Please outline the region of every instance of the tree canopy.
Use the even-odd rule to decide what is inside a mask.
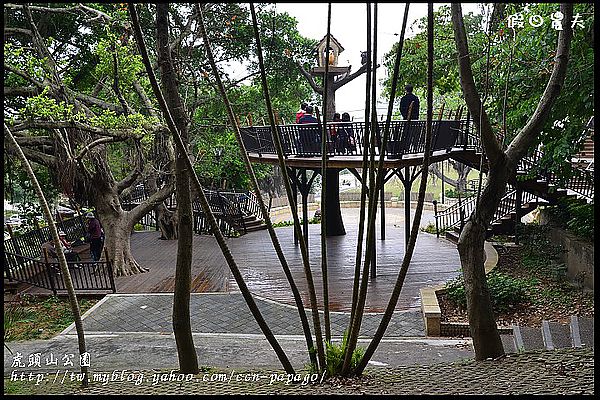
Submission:
[[[552,69],[558,32],[551,25],[551,14],[559,11],[559,4],[534,3],[497,5],[495,10],[483,10],[481,14],[464,14],[464,21],[468,37],[474,77],[479,93],[483,96],[487,90],[488,94],[485,104],[490,119],[496,131],[505,133],[505,143],[509,142],[532,114],[541,96]],[[544,158],[541,166],[568,173],[566,159],[580,149],[573,145],[582,134],[585,124],[594,113],[594,43],[593,39],[594,7],[592,3],[574,5],[574,15],[580,14],[581,25],[575,26],[572,48],[572,56],[569,61],[567,77],[550,119],[546,123],[538,140],[544,147]],[[463,103],[449,6],[441,6],[435,13],[434,87],[438,106],[443,101],[453,109]],[[415,22],[413,28],[418,30],[417,35],[405,40],[400,72],[399,91],[410,82],[421,94],[425,85],[425,73],[427,52],[425,27],[426,17]],[[525,18],[523,27],[509,28],[508,16],[521,12]],[[385,57],[386,68],[391,72],[397,47],[397,43]],[[543,24],[537,28],[528,23],[528,18],[537,14],[543,18]],[[388,96],[391,86],[390,77],[384,81],[384,95]],[[490,17],[489,38],[484,17]],[[488,40],[490,52],[488,69],[487,54]],[[506,107],[504,106],[505,90],[507,95]],[[506,120],[506,132],[504,132],[504,113]]]

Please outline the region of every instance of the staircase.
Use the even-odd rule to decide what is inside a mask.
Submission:
[[[259,204],[252,192],[229,192],[205,189],[204,192],[212,212],[216,219],[220,229],[225,236],[237,236],[256,231],[266,229],[266,225],[263,220],[258,217],[261,213]],[[200,205],[199,200],[195,199],[192,203],[192,207],[194,219],[194,232],[198,234],[212,234],[205,214]],[[121,199],[125,209],[129,209],[148,198],[150,194],[141,183]],[[168,209],[172,210],[176,209],[177,205],[175,193],[164,201]],[[150,218],[150,224],[156,219]]]
[[[513,234],[517,219],[529,213],[540,205],[546,204],[553,205],[563,198],[572,198],[584,202],[593,201],[594,193],[594,186],[593,163],[591,168],[582,169],[574,165],[572,177],[566,182],[562,182],[558,176],[551,172],[538,169],[543,153],[539,150],[535,150],[529,155],[521,159],[517,167],[516,176],[510,181],[507,192],[502,198],[487,233],[488,237],[497,234]],[[446,238],[456,242],[462,228],[474,209],[476,202],[476,197],[471,197],[456,204],[441,212],[435,214],[437,231],[446,231]],[[451,153],[451,158],[483,172],[487,172],[488,166],[486,158],[481,163],[482,147],[479,138],[468,132],[468,121],[460,134],[458,145],[463,149],[454,149]],[[532,171],[537,171],[536,176],[531,176]],[[593,154],[593,139],[592,141],[592,156]],[[522,198],[517,199],[520,193]]]
[[[437,214],[436,218],[438,225],[438,230],[445,231],[446,238],[457,243],[463,226],[469,216],[474,210],[476,203],[476,197],[473,196],[465,200],[462,200],[445,210]],[[494,235],[509,235],[513,233],[516,225],[517,217],[516,207],[517,197],[517,190],[509,186],[509,190],[502,198],[489,228],[486,233],[486,237],[488,238]],[[546,200],[540,198],[527,192],[521,193],[521,204],[519,210],[519,218],[535,210],[539,205],[548,204]]]
[[[573,315],[569,324],[562,324],[558,322],[552,322],[544,320],[539,328],[527,327],[517,325],[513,325],[511,334],[500,335],[504,346],[505,353],[515,353],[524,351],[539,350],[552,350],[564,348],[579,348],[583,347],[594,348],[594,318],[584,318]]]

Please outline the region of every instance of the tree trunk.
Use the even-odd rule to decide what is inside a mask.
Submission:
[[[481,197],[475,210],[467,222],[459,238],[458,247],[463,273],[471,334],[475,351],[475,359],[480,360],[498,357],[504,355],[503,346],[497,328],[493,311],[484,268],[485,257],[484,246],[486,232],[495,211],[505,190],[509,174],[509,167],[505,161],[503,164],[490,171],[488,182],[482,192]]]
[[[158,227],[161,233],[160,239],[167,240],[178,240],[178,219],[177,210],[172,211],[167,208],[163,203],[155,208],[157,219]]]
[[[61,271],[67,292],[72,313],[73,313],[78,342],[78,348],[80,356],[87,353],[83,326],[80,309],[73,283],[65,256],[61,246],[57,227],[52,217],[49,206],[38,180],[27,158],[6,124],[4,124],[4,130],[5,134],[16,148],[18,155],[35,191],[45,217],[48,222],[48,228],[52,237],[57,254],[59,266]],[[88,371],[88,367],[81,364],[81,372],[83,375],[82,386],[87,388],[89,382]]]
[[[325,204],[326,208],[326,237],[335,236],[344,235],[346,234],[341,213],[339,195],[339,175],[340,169],[327,168],[326,175],[327,186],[326,189],[326,200]]]
[[[335,74],[330,73],[328,78],[327,91],[327,111],[326,109],[327,114],[325,117],[325,121],[332,121],[334,115],[336,111],[335,101],[335,97],[334,80]]]
[[[128,213],[121,208],[119,203],[118,196],[111,194],[105,194],[99,198],[97,196],[95,205],[98,216],[105,234],[105,238],[104,247],[112,264],[115,276],[127,276],[149,271],[138,263],[132,255],[130,243],[131,239],[131,233],[134,224],[129,217]]]
[[[187,156],[185,148],[178,148],[176,154],[176,185],[178,240],[172,320],[180,366],[180,373],[198,373],[198,363],[191,330],[190,311],[191,268],[193,241],[193,221],[189,171],[186,164]],[[162,89],[165,97],[165,101],[172,116],[177,129],[180,133],[184,146],[188,146],[187,116],[178,91],[178,80],[173,65],[169,45],[168,16],[169,4],[163,3],[157,5],[157,21],[156,19],[158,55],[161,77]]]

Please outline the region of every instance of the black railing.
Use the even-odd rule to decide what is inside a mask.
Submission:
[[[551,171],[540,168],[540,165],[543,154],[540,150],[534,150],[531,155],[523,157],[520,161],[517,168],[518,173],[528,174],[533,171],[538,179],[540,178],[549,183],[561,188],[570,190],[577,194],[586,198],[587,200],[592,201],[594,196],[594,175],[593,171],[583,169],[574,167],[571,170],[572,175],[568,178],[563,178]]]
[[[19,235],[4,240],[4,251],[7,252],[31,258],[36,258],[40,257],[42,244],[48,241],[50,237],[50,231],[48,225],[37,229],[31,230]],[[62,220],[57,223],[58,229],[64,231],[66,235],[66,239],[71,242],[76,242],[84,237],[86,230],[86,223],[83,216],[79,216],[73,218]]]
[[[59,291],[67,290],[58,262],[48,262],[33,258],[9,252],[5,252],[4,256],[5,260],[4,270],[7,278],[11,281],[15,281],[27,283],[42,288],[49,289],[55,294]],[[88,262],[84,261],[68,262],[70,276],[75,290],[80,291],[110,290],[116,292],[112,266],[110,262],[108,261]]]
[[[477,197],[475,196],[467,199],[463,199],[443,211],[435,213],[436,227],[438,233],[447,230],[456,226],[460,226],[462,230],[467,218],[471,215],[475,208]],[[491,222],[494,223],[516,211],[515,206],[517,203],[517,191],[510,186],[509,189],[501,199],[496,211]],[[537,196],[526,191],[522,191],[521,204],[529,203],[537,199]]]
[[[406,154],[424,153],[426,121],[403,121],[391,121],[388,142],[384,154],[389,158],[400,158]],[[321,154],[321,133],[320,124],[277,125],[277,132],[280,138],[285,156],[316,156]],[[329,122],[327,126],[327,154],[332,155],[362,155],[365,126],[365,122],[349,122],[335,123]],[[435,120],[433,126],[432,151],[444,150],[449,151],[454,147],[463,144],[459,139],[459,135],[466,144],[469,136],[464,132],[467,120]],[[276,154],[273,142],[271,127],[266,126],[241,127],[242,138],[248,152],[260,154]],[[385,121],[379,121],[377,126],[376,139],[376,154],[380,154],[382,136],[385,125]]]

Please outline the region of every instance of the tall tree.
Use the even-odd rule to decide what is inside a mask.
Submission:
[[[247,305],[265,337],[272,347],[287,373],[294,374],[294,368],[267,324],[244,280],[237,264],[226,243],[197,175],[193,170],[193,165],[181,136],[174,121],[158,83],[148,55],[136,8],[133,3],[128,3],[128,9],[134,30],[135,39],[138,45],[146,72],[150,80],[152,88],[162,110],[178,151],[185,155],[184,159],[186,169],[191,172],[191,180],[198,197],[201,208],[207,217],[210,228],[218,244]],[[206,38],[202,9],[198,8],[199,26]]]
[[[484,271],[484,249],[485,233],[503,195],[509,178],[516,176],[516,168],[519,161],[534,143],[547,120],[564,83],[569,57],[569,51],[573,32],[571,26],[573,11],[573,4],[561,4],[560,9],[564,16],[562,28],[559,32],[552,72],[535,109],[525,124],[510,143],[505,151],[501,147],[477,90],[473,77],[472,64],[464,21],[460,4],[451,4],[452,21],[457,52],[461,86],[465,101],[481,138],[485,154],[489,164],[488,178],[474,211],[469,218],[459,238],[458,246],[465,284],[470,328],[474,346],[476,359],[495,358],[504,354],[501,340],[497,330]]]
[[[172,317],[173,327],[177,348],[181,373],[198,373],[198,363],[191,330],[190,309],[191,271],[193,240],[193,222],[189,172],[186,167],[187,150],[177,149],[175,169],[176,177],[176,192],[178,223],[177,259],[176,266]],[[169,3],[159,3],[157,7],[157,15],[156,22],[158,63],[160,68],[162,88],[169,111],[185,146],[188,146],[188,119],[181,99],[179,95],[178,77],[172,61],[169,36]]]
[[[63,250],[56,225],[48,203],[45,198],[44,193],[31,166],[25,154],[22,150],[16,139],[6,124],[3,127],[5,136],[12,144],[33,186],[48,224],[49,229],[56,251],[59,265],[68,295],[71,309],[74,319],[78,342],[78,347],[80,356],[87,353],[83,325],[81,317],[81,312],[68,266]],[[81,371],[83,375],[82,386],[87,387],[89,382],[88,370],[87,365],[81,362]]]
[[[164,183],[155,193],[130,210],[124,209],[122,199],[126,192],[155,171],[148,167],[148,148],[155,135],[165,129],[154,117],[134,110],[142,107],[147,99],[142,84],[136,83],[135,75],[140,71],[141,64],[131,52],[126,40],[117,35],[123,28],[106,13],[83,5],[42,7],[23,5],[5,5],[10,10],[9,22],[24,28],[8,28],[23,33],[20,37],[9,36],[5,48],[5,82],[12,94],[5,102],[5,117],[18,142],[29,159],[48,168],[55,184],[72,200],[95,207],[106,233],[105,247],[117,275],[128,275],[146,271],[132,256],[130,246],[130,235],[135,224],[145,215],[172,193],[173,187],[169,162],[158,176]],[[86,26],[99,35],[92,38],[86,36],[87,43],[70,42],[66,37],[62,43],[41,34],[53,34],[49,27],[58,26],[66,18],[73,19],[73,30]],[[101,75],[96,88],[82,83],[73,70],[72,60],[82,61],[81,68],[87,70],[87,61],[97,67],[95,71]],[[131,156],[128,162],[115,162],[114,154],[129,148]],[[92,44],[96,45],[96,62],[85,53]],[[5,149],[11,153],[17,150],[5,139]],[[116,23],[102,30],[99,25]],[[75,33],[76,39],[83,34]]]

